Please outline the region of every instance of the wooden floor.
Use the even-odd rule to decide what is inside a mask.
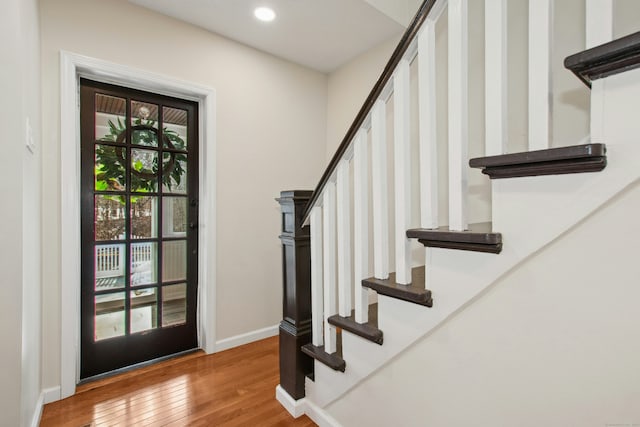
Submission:
[[[63,400],[45,405],[40,426],[70,427],[105,426],[316,426],[306,415],[294,420],[275,399],[275,388],[279,381],[278,354],[278,338],[274,337],[233,349],[211,355],[199,352],[102,380],[79,386],[75,395]]]

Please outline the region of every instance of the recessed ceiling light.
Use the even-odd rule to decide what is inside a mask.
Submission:
[[[259,7],[254,10],[254,14],[256,18],[262,21],[266,22],[270,22],[274,20],[276,16],[275,12],[270,8],[266,7]]]

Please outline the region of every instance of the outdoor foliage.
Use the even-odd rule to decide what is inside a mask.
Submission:
[[[131,161],[131,173],[130,192],[158,192],[159,152],[148,150],[137,150],[138,158],[126,160],[126,150],[124,146],[96,145],[96,191],[120,191],[126,189],[126,161]],[[187,175],[182,163],[187,161],[185,153],[163,152],[161,180],[166,189],[178,188]],[[131,141],[133,145],[141,148],[158,146],[158,130],[154,128],[155,121],[136,118],[131,129]],[[126,134],[126,125],[119,117],[116,124],[109,119],[109,133],[100,140],[105,141],[124,143]],[[164,148],[186,150],[185,142],[178,133],[165,127],[163,131]]]

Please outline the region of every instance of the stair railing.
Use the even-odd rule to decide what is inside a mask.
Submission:
[[[469,105],[469,27],[468,0],[425,0],[401,40],[322,176],[304,212],[305,221],[311,226],[312,344],[331,354],[337,350],[336,329],[326,320],[333,315],[351,316],[353,308],[356,323],[368,322],[369,291],[361,286],[361,281],[369,276],[372,269],[375,279],[388,279],[390,272],[390,243],[394,242],[395,282],[401,285],[412,284],[412,250],[406,231],[412,227],[412,184],[420,187],[420,228],[435,229],[445,222],[451,231],[468,231]],[[528,151],[545,150],[551,148],[552,112],[552,94],[553,0],[529,0],[528,17]],[[485,0],[484,117],[485,156],[498,156],[507,153],[508,109],[507,0]],[[447,71],[448,77],[447,100],[447,178],[439,175],[437,132],[442,123],[438,121],[436,41],[437,25],[445,13],[447,18]],[[587,9],[586,31],[589,45],[611,40],[611,0],[585,0]],[[416,67],[417,60],[417,83],[419,166],[419,183],[412,182],[411,131],[412,103],[412,67]],[[393,100],[393,180],[388,176],[387,108]],[[438,194],[440,182],[445,178],[448,182],[448,219],[439,218]],[[393,191],[394,229],[389,231],[389,195]],[[370,266],[370,249],[374,262]]]

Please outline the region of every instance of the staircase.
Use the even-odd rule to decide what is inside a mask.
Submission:
[[[586,34],[588,49],[565,59],[565,66],[590,88],[590,111],[585,111],[589,136],[573,141],[554,141],[554,122],[571,126],[567,116],[553,110],[553,94],[565,89],[552,83],[556,78],[552,56],[554,45],[554,1],[531,0],[523,15],[528,25],[527,64],[526,151],[509,139],[519,125],[509,103],[508,91],[516,78],[509,74],[512,56],[507,44],[514,40],[507,22],[512,1],[484,0],[484,16],[469,11],[482,3],[465,0],[425,0],[305,206],[301,219],[310,226],[311,300],[311,342],[302,346],[301,352],[314,360],[313,374],[306,379],[304,399],[294,402],[278,389],[278,399],[294,414],[306,413],[320,425],[340,425],[328,409],[384,366],[392,366],[397,357],[482,297],[492,285],[558,239],[640,179],[640,145],[633,140],[640,128],[634,115],[640,100],[640,32],[612,41],[613,10],[611,1],[587,0],[585,4],[587,22],[564,21],[565,28]],[[469,47],[480,30],[484,38],[482,62]],[[484,85],[484,96],[479,98],[476,84]],[[440,86],[446,74],[446,89]],[[443,49],[448,61],[442,63]],[[471,134],[481,128],[483,135]]]

